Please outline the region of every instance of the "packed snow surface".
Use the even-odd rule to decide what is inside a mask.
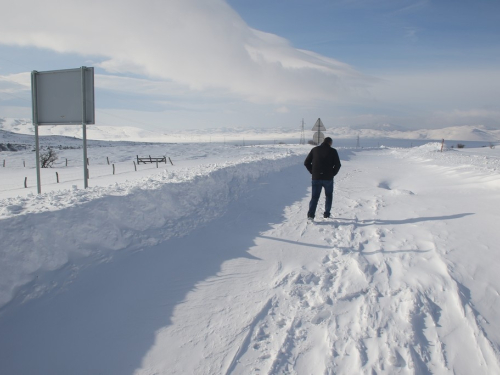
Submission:
[[[16,185],[3,190],[0,206],[0,374],[346,374],[500,374],[500,234],[498,230],[500,199],[500,148],[444,149],[437,143],[411,148],[338,149],[343,166],[336,178],[332,219],[322,219],[322,201],[312,224],[305,220],[310,196],[310,176],[302,163],[311,146],[281,145],[239,147],[206,143],[185,145],[97,145],[89,148],[91,176],[89,190],[81,189],[78,173],[79,164],[56,167],[60,172],[74,168],[75,177],[57,184],[44,174],[42,195]],[[174,163],[143,166],[135,172],[132,162],[136,155],[169,155]],[[6,168],[0,168],[2,179],[12,181],[27,169],[11,151]],[[60,149],[61,159],[76,160],[82,150]],[[109,173],[112,163],[129,167],[114,175]]]

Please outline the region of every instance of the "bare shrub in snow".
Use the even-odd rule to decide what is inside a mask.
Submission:
[[[53,164],[58,158],[57,154],[52,148],[48,148],[45,152],[41,152],[40,154],[40,158],[41,168],[52,168]]]

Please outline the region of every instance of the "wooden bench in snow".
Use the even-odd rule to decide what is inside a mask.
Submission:
[[[137,164],[144,163],[144,164],[149,163],[159,163],[164,162],[165,164],[167,163],[167,159],[166,156],[160,157],[152,157],[150,156],[146,157],[142,157],[140,158],[137,154]]]

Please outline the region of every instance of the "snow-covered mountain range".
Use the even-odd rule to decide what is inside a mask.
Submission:
[[[216,141],[230,141],[246,139],[259,140],[271,140],[300,139],[301,133],[299,126],[295,128],[280,128],[276,129],[256,128],[217,128],[177,131],[160,133],[133,127],[90,125],[87,129],[87,139],[107,141],[165,142],[184,142],[199,141],[203,142]],[[406,130],[400,126],[389,124],[376,125],[364,128],[360,126],[343,127],[327,126],[326,135],[336,139],[375,138],[386,138],[424,140],[441,140],[498,142],[500,139],[500,129],[489,129],[482,125],[459,126],[435,129]],[[7,137],[13,137],[4,132],[27,135],[34,135],[34,130],[30,119],[0,118],[0,140],[6,142]],[[40,127],[40,134],[45,136],[54,135],[76,138],[82,138],[81,127],[72,125],[60,126],[46,126]],[[312,138],[312,133],[306,125],[305,140]]]

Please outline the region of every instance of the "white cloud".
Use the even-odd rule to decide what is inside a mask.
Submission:
[[[158,95],[162,96],[167,95],[174,95],[179,96],[187,92],[186,87],[169,81],[145,79],[112,75],[96,74],[95,77],[95,87],[98,89],[104,89],[124,93],[128,93],[144,95]]]
[[[30,73],[23,73],[14,74],[6,75],[0,75],[0,81],[4,83],[10,82],[9,83],[15,84],[26,89],[31,89],[31,77]]]
[[[4,101],[12,101],[25,103],[27,106],[31,104],[31,99],[30,95],[31,89],[31,78],[29,73],[19,73],[21,74],[0,75],[0,104]],[[14,113],[11,109],[9,112]],[[23,114],[27,111],[22,111]],[[3,116],[7,116],[4,113]]]
[[[76,53],[100,61],[93,66],[104,68],[109,74],[96,74],[96,108],[119,116],[119,110],[126,108],[133,112],[133,120],[140,123],[142,115],[147,123],[164,124],[167,117],[172,125],[184,121],[192,127],[214,124],[247,124],[285,125],[293,123],[294,118],[316,119],[320,117],[333,123],[355,124],[388,122],[416,127],[460,123],[481,123],[500,126],[500,70],[491,69],[435,70],[405,72],[401,73],[385,71],[381,80],[367,77],[346,64],[310,51],[296,49],[284,38],[250,28],[224,0],[113,0],[99,1],[18,0],[4,3],[0,15],[0,43],[21,46],[33,46],[63,53]],[[1,115],[5,116],[7,104],[11,112],[24,103],[29,107],[30,73],[0,76],[0,99],[5,100]],[[416,38],[420,29],[410,26],[404,30],[408,39]],[[425,5],[425,0],[399,10],[407,13]]]
[[[55,51],[101,56],[105,59],[99,66],[112,73],[132,73],[170,81],[188,87],[192,90],[222,90],[256,103],[319,100],[338,101],[348,96],[356,96],[370,80],[346,64],[311,52],[295,49],[285,38],[251,29],[224,0],[172,0],[164,1],[142,0],[89,0],[85,2],[73,0],[47,0],[42,2],[35,0],[18,0],[5,6],[0,15],[0,43],[47,48]]]
[[[492,105],[498,106],[500,98],[500,70],[475,69],[451,70],[425,71],[384,75],[381,82],[370,89],[373,99],[380,102],[390,103],[421,111],[423,108],[427,111],[460,109],[465,110]]]
[[[392,14],[396,15],[397,14],[406,14],[413,13],[416,11],[420,10],[425,7],[429,4],[429,0],[424,0],[413,2],[412,0],[409,5],[407,1],[400,2],[402,1],[397,0],[396,2],[390,1],[401,7],[392,13]]]
[[[414,42],[418,41],[418,39],[417,32],[419,31],[417,28],[413,27],[405,27],[404,30],[404,36],[408,39]]]
[[[475,125],[480,124],[488,126],[498,127],[500,124],[500,109],[495,109],[474,108],[465,110],[458,109],[447,111],[436,111],[432,114],[431,119],[432,122],[444,126],[467,125]]]

